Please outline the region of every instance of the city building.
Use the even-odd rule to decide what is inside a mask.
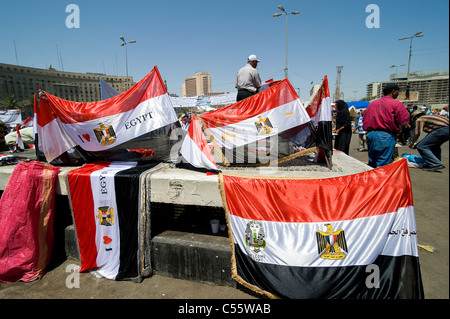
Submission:
[[[21,101],[38,92],[38,87],[40,87],[45,91],[60,98],[67,100],[81,102],[91,102],[101,100],[100,83],[99,79],[101,78],[116,90],[122,93],[129,87],[135,84],[131,76],[127,78],[126,76],[117,76],[98,73],[78,73],[62,71],[57,70],[51,66],[47,69],[43,69],[14,65],[0,63],[0,100],[9,95],[14,95],[17,101]]]
[[[197,72],[194,76],[185,78],[185,82],[181,84],[182,88],[182,97],[186,97],[197,96],[201,95],[210,96],[228,93],[229,92],[212,92],[211,85],[211,77],[209,72]]]
[[[444,69],[441,70],[411,72],[409,78],[410,94],[409,99],[406,99],[406,89],[408,84],[407,73],[395,73],[390,76],[390,81],[380,82],[373,82],[367,85],[367,97],[370,99],[375,99],[383,97],[382,88],[389,83],[395,83],[399,85],[400,89],[400,93],[398,100],[402,101],[404,104],[427,105],[433,108],[440,108],[449,104],[449,69]]]

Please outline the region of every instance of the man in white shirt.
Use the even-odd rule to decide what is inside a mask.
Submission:
[[[237,101],[239,101],[256,94],[261,86],[261,81],[257,68],[256,70],[257,65],[260,61],[256,55],[249,55],[247,64],[243,67],[237,72],[236,83],[235,87],[236,87],[238,91],[237,96]]]

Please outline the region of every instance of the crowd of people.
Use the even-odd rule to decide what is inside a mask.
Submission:
[[[389,164],[394,158],[395,148],[406,145],[413,149],[417,149],[424,162],[422,170],[431,171],[438,171],[445,168],[441,161],[441,145],[449,140],[449,116],[448,107],[444,106],[441,111],[431,111],[426,106],[419,107],[410,105],[406,107],[403,103],[397,100],[400,88],[397,84],[388,84],[383,89],[383,97],[371,102],[365,110],[360,110],[355,118],[353,132],[359,134],[359,151],[365,151],[367,145],[368,157],[368,165],[375,168]],[[351,120],[347,104],[340,99],[336,103],[335,126],[335,141],[334,148],[348,154],[351,137]]]

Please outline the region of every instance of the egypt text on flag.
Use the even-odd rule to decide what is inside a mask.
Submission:
[[[144,256],[146,249],[141,243],[145,242],[139,239],[147,228],[139,202],[141,189],[140,177],[143,173],[153,168],[157,164],[138,165],[134,162],[95,162],[97,163],[86,164],[80,168],[70,171],[67,176],[72,212],[78,240],[81,264],[80,271],[95,270],[103,277],[115,280],[140,280],[144,274],[143,268],[137,266],[143,263],[139,256]]]
[[[406,160],[401,160],[384,167],[358,174],[326,179],[297,179],[255,178],[220,175],[222,196],[231,233],[233,278],[250,288],[271,297],[296,298],[424,298],[418,257],[417,236],[411,184]],[[369,276],[376,268],[378,276]]]
[[[51,161],[66,151],[78,145],[84,150],[93,152],[107,150],[157,129],[177,121],[176,115],[156,65],[153,70],[140,81],[130,89],[123,93],[106,100],[94,102],[82,103],[67,101],[42,91],[40,93],[40,107],[37,116],[40,149],[44,152],[47,161]]]

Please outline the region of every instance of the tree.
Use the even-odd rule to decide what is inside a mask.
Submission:
[[[34,95],[29,95],[27,98],[18,103],[18,107],[21,109],[22,113],[22,117],[25,118],[29,117],[33,117],[34,109],[33,111],[34,103]]]
[[[4,97],[4,98],[0,103],[0,109],[5,109],[3,110],[10,109],[15,109],[19,108],[18,102],[17,101],[15,97],[15,95],[9,94]]]

